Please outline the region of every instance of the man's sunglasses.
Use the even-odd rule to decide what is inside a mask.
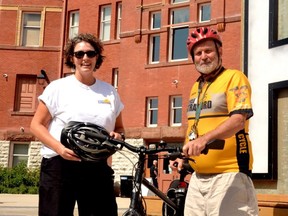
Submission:
[[[76,51],[78,52],[74,52],[74,56],[78,59],[79,59],[83,58],[85,54],[86,54],[88,58],[92,58],[96,56],[97,54],[97,52],[95,51],[85,51],[87,52],[81,51]]]

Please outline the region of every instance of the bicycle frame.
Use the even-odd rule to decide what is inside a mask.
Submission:
[[[178,216],[183,216],[183,209],[179,209],[179,203],[175,204],[168,196],[159,190],[151,184],[143,177],[144,171],[144,167],[146,155],[153,154],[160,152],[167,152],[171,154],[176,153],[173,157],[169,157],[170,160],[174,160],[177,158],[182,158],[183,160],[182,149],[175,147],[171,147],[167,148],[164,144],[160,147],[149,149],[144,146],[136,147],[129,144],[124,141],[117,140],[107,136],[90,131],[87,131],[83,134],[86,135],[93,139],[93,138],[97,138],[97,145],[99,145],[99,140],[101,140],[101,146],[103,147],[112,149],[118,151],[124,147],[133,152],[138,154],[139,158],[134,177],[134,188],[132,192],[131,198],[130,205],[127,211],[122,216],[146,216],[146,211],[144,207],[143,207],[141,191],[141,185],[142,183],[150,190],[160,198],[175,211],[173,215]],[[207,142],[205,149],[200,153],[207,154],[210,149],[223,149],[225,141],[223,140],[214,140],[208,143]],[[183,179],[179,179],[184,182],[184,177]]]
[[[142,198],[140,193],[141,189],[141,183],[145,186],[150,190],[168,205],[176,212],[178,211],[178,208],[176,204],[172,201],[171,201],[167,195],[158,189],[146,179],[143,177],[144,169],[145,155],[146,155],[145,151],[140,151],[139,155],[138,164],[134,177],[135,177],[134,182],[134,189],[132,192],[131,198],[130,205],[128,209],[123,215],[124,216],[144,216],[146,215],[146,211],[143,206],[142,202]]]

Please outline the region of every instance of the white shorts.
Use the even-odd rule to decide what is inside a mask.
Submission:
[[[191,177],[186,198],[185,205],[184,216],[189,216],[255,216],[259,215],[258,205],[255,188],[250,177],[243,173],[232,173],[210,174],[198,174],[194,172]]]

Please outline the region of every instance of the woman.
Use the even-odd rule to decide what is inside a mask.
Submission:
[[[88,122],[102,126],[116,139],[121,139],[121,135],[124,131],[122,122],[121,113],[124,107],[117,92],[114,87],[107,83],[95,78],[94,73],[102,64],[104,57],[102,54],[103,50],[103,46],[101,42],[91,34],[80,34],[68,42],[65,51],[65,64],[76,71],[73,75],[51,82],[45,89],[42,95],[39,96],[39,105],[30,126],[32,132],[43,144],[41,151],[42,158],[39,192],[39,216],[72,216],[73,214],[75,203],[77,201],[79,216],[93,216],[100,212],[110,216],[117,216],[117,205],[114,193],[113,171],[106,160],[95,163],[82,161],[72,150],[67,148],[59,141],[63,127],[70,121]]]

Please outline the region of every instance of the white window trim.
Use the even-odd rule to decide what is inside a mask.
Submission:
[[[8,162],[9,160],[8,165],[10,167],[14,166],[13,165],[13,162],[14,156],[25,156],[25,157],[27,156],[27,166],[29,165],[29,161],[30,149],[30,143],[26,142],[28,143],[24,142],[17,142],[11,141],[10,146],[9,157]],[[14,153],[14,146],[15,144],[19,144],[28,145],[28,151],[27,155],[20,154],[19,155],[15,154]]]
[[[181,96],[177,95],[179,96],[171,96],[170,103],[170,125],[173,126],[181,126],[182,124],[182,116],[181,119],[181,123],[175,123],[173,122],[174,116],[174,110],[179,109],[181,109],[183,112],[183,107],[181,106],[182,107],[177,107],[173,106],[173,99],[176,98],[182,98],[183,100],[182,96]]]
[[[111,9],[111,5],[105,5],[107,6],[102,6],[101,9],[101,17],[100,32],[100,39],[103,41],[109,41],[111,38],[111,13],[110,15],[110,19],[104,20],[104,11],[106,8],[110,8],[110,12],[112,8]],[[106,40],[104,37],[104,28],[105,24],[106,24],[109,23],[110,27],[109,37]]]
[[[117,33],[116,38],[119,39],[120,39],[121,28],[122,12],[122,4],[120,1],[117,6],[117,31],[116,35]]]
[[[210,5],[210,15],[211,13],[211,3],[202,3],[204,4],[199,4],[199,23],[204,23],[212,21],[211,20],[211,15],[209,20],[202,21],[201,19],[202,15],[202,6],[206,5]]]
[[[157,124],[151,124],[150,121],[151,115],[151,111],[156,110],[158,111],[158,107],[156,108],[150,108],[150,100],[155,99],[159,100],[158,99],[158,97],[148,97],[147,100],[147,127],[156,127],[159,125]],[[158,123],[158,118],[157,121]]]
[[[79,11],[74,11],[70,13],[70,17],[69,28],[69,39],[71,39],[76,35],[71,35],[72,33],[72,28],[73,30],[77,28],[77,35],[79,31],[79,26],[80,16]],[[78,14],[78,25],[74,25],[74,23],[72,23],[73,19],[72,20],[73,14],[75,17],[75,14]],[[73,32],[74,34],[74,31]]]
[[[171,0],[171,4],[175,5],[176,4],[182,4],[183,3],[191,1],[189,0],[184,0],[180,2],[173,2],[173,0]]]
[[[20,46],[31,47],[39,47],[43,46],[43,37],[42,39],[43,31],[42,33],[43,29],[42,27],[43,21],[43,13],[40,11],[22,11],[21,14],[21,35],[19,43]],[[39,38],[38,45],[23,45],[23,41],[24,27],[24,18],[25,14],[40,14],[40,23],[39,27],[31,26],[33,28],[39,28]],[[28,27],[27,25],[26,27]]]
[[[118,84],[119,74],[119,70],[120,69],[116,68],[111,69],[114,71],[112,71],[113,75],[112,73],[113,79],[113,85],[116,90],[118,89]]]
[[[149,48],[149,63],[152,64],[158,64],[160,61],[160,49],[159,52],[159,61],[154,61],[152,60],[153,54],[153,47],[154,49],[153,38],[157,36],[161,37],[160,36],[160,34],[152,34],[154,35],[150,35]],[[161,43],[161,40],[160,41]]]
[[[189,26],[187,25],[178,25],[176,26],[171,26],[170,30],[169,39],[169,62],[175,62],[184,61],[188,60],[189,55],[188,54],[187,58],[177,59],[172,59],[172,54],[173,42],[172,37],[173,39],[173,33],[174,29],[181,28],[185,28],[185,27],[189,28]]]
[[[153,30],[157,30],[161,28],[161,11],[156,11],[151,13],[150,21],[151,21],[150,25],[150,29]],[[160,14],[160,27],[156,28],[153,27],[154,20],[154,16],[152,16],[156,14]]]

